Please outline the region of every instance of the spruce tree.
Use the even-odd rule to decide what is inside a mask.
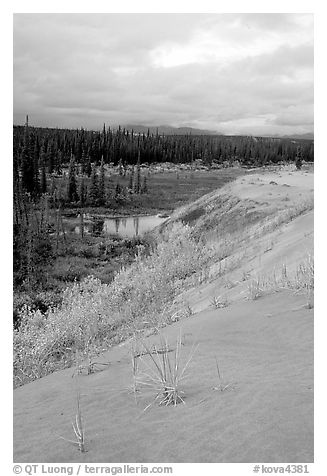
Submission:
[[[41,167],[41,171],[40,188],[40,193],[43,194],[47,192],[47,188],[46,171],[45,162],[42,162]]]
[[[62,173],[62,169],[63,155],[61,151],[59,149],[57,152],[56,169],[56,173],[59,175],[63,174]]]
[[[89,192],[89,198],[92,205],[95,206],[98,204],[98,197],[99,191],[98,178],[95,165],[93,165],[92,170],[91,176],[91,180]]]
[[[297,148],[295,162],[296,167],[299,171],[302,167],[302,166],[303,158],[302,160],[303,155],[302,151],[301,146],[297,146]]]
[[[88,177],[90,177],[92,173],[92,166],[90,157],[88,157],[86,162],[85,173],[86,173]]]
[[[134,186],[134,191],[137,195],[138,194],[140,193],[141,185],[140,165],[140,151],[138,154],[138,159],[136,169],[136,174]]]
[[[105,203],[105,172],[103,156],[102,157],[100,167],[100,174],[98,190],[98,200],[100,205],[104,205]]]
[[[87,161],[85,149],[83,147],[82,151],[81,162],[81,172],[82,174],[86,174],[87,172]]]
[[[119,183],[117,182],[115,190],[115,199],[118,199],[121,193],[121,187]]]
[[[82,178],[80,183],[79,194],[80,204],[83,208],[87,200],[87,186],[85,185],[84,178]]]
[[[141,193],[144,194],[148,193],[147,180],[146,176],[144,176],[143,181],[143,183],[141,189]]]
[[[129,178],[129,183],[128,188],[131,192],[133,191],[134,177],[134,167],[133,165]]]
[[[73,156],[72,155],[69,166],[68,179],[68,185],[67,196],[68,200],[70,203],[79,201],[78,200],[77,185],[76,178],[75,161]]]
[[[48,146],[47,154],[48,156],[48,168],[49,174],[52,174],[54,172],[55,162],[55,155],[53,142],[51,142]]]
[[[57,203],[58,193],[57,187],[54,176],[53,178],[52,176],[50,187],[50,201],[54,208],[55,207],[59,204]]]
[[[112,198],[112,192],[109,185],[108,184],[106,191],[106,203],[109,203]]]
[[[19,186],[20,181],[19,172],[19,160],[18,151],[14,144],[13,155],[13,177],[14,189],[18,188]]]
[[[22,181],[22,185],[25,190],[30,193],[34,193],[34,179],[35,181],[34,166],[33,168],[34,163],[33,158],[31,154],[31,147],[30,132],[28,122],[28,117],[27,115],[24,130],[24,139],[22,152],[21,157]]]
[[[34,145],[33,155],[33,159],[34,185],[34,192],[37,196],[38,195],[40,191],[39,170],[39,159],[40,149],[39,145],[38,138],[39,137],[35,136]]]
[[[40,193],[46,193],[47,191],[46,169],[46,156],[44,142],[43,142],[40,148],[40,157],[39,161],[40,161],[41,172],[40,181]]]
[[[118,165],[119,171],[119,175],[122,176],[124,172],[124,166],[123,168],[122,158],[120,158]]]

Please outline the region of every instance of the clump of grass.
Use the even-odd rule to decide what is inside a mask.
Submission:
[[[170,317],[171,322],[177,322],[179,321],[181,316],[180,315],[180,311],[177,311],[171,315],[171,319]]]
[[[186,317],[190,317],[195,314],[194,310],[189,304],[188,302],[185,308],[185,311]]]
[[[313,255],[309,254],[304,261],[300,263],[296,271],[295,278],[295,285],[298,289],[313,290],[314,288],[314,260]]]
[[[218,378],[218,385],[214,387],[213,386],[213,390],[222,392],[230,388],[231,384],[225,384],[222,377],[218,363],[217,357],[215,356],[216,367]]]
[[[308,254],[306,258],[298,265],[294,274],[290,276],[287,272],[287,269],[284,263],[282,271],[281,285],[285,288],[295,289],[296,291],[305,293],[307,302],[306,304],[306,308],[311,309],[313,308],[314,288],[314,259],[312,255]]]
[[[243,282],[248,280],[250,278],[251,274],[249,271],[247,271],[243,270],[242,274],[241,281],[243,281]]]
[[[263,291],[264,291],[260,278],[261,277],[256,277],[249,282],[248,287],[248,299],[255,300],[256,300],[263,295]]]
[[[226,280],[225,278],[223,283],[225,288],[230,289],[231,289],[236,286],[236,283],[227,278]]]
[[[176,310],[175,304],[176,306],[176,302],[174,302],[174,308],[172,305],[171,309],[168,308],[167,312],[167,316],[168,316],[165,320],[166,322],[173,323],[178,322],[183,319],[188,318],[195,314],[194,310],[189,304],[184,302],[180,308]]]
[[[79,375],[85,371],[87,375],[92,374],[104,367],[110,365],[110,362],[100,362],[96,361],[96,358],[99,357],[100,353],[92,342],[87,343],[86,360],[82,363],[83,357],[80,352],[76,352],[76,363],[77,361],[76,373]]]
[[[314,279],[314,261],[312,255],[309,254],[302,262],[300,262],[295,271],[290,272],[286,264],[282,264],[280,270],[274,270],[270,275],[261,275],[251,280],[248,286],[248,299],[256,300],[263,295],[265,291],[270,292],[279,291],[283,289],[290,289],[300,293],[304,292],[307,297],[307,302],[306,307],[310,309],[313,307]]]
[[[89,375],[94,373],[97,371],[101,370],[101,367],[109,366],[111,364],[108,362],[97,362],[93,361],[92,356],[88,356],[87,359],[86,364],[82,365],[83,364],[78,364],[77,369],[77,373],[82,375],[83,371],[86,371],[86,374]]]
[[[281,288],[280,283],[280,279],[276,275],[275,269],[271,274],[267,275],[267,274],[258,275],[249,282],[248,287],[248,293],[247,298],[249,299],[256,300],[262,296],[267,292],[278,292]]]
[[[307,310],[308,309],[313,309],[314,307],[314,294],[313,290],[308,289],[307,292],[307,297],[306,301],[307,301],[305,306]]]
[[[202,284],[208,282],[208,281],[210,277],[210,269],[208,268],[202,269],[198,276],[196,276],[197,282],[197,284],[201,285]]]
[[[63,437],[60,437],[66,441],[78,446],[79,451],[83,454],[86,450],[85,439],[85,430],[83,421],[81,408],[80,403],[80,393],[81,392],[77,391],[76,400],[77,407],[76,412],[75,419],[72,423],[73,430],[76,438],[76,440],[70,440]]]
[[[139,356],[145,368],[139,378],[138,383],[147,387],[156,392],[154,399],[145,409],[146,410],[155,403],[166,406],[171,405],[175,406],[180,403],[184,403],[184,393],[180,386],[186,375],[186,371],[195,352],[194,346],[184,364],[182,362],[182,338],[181,333],[176,340],[176,347],[171,349],[166,338],[161,337],[161,345],[159,349],[155,347],[151,350],[143,342],[144,352]]]
[[[216,309],[219,309],[224,308],[228,306],[228,302],[227,299],[223,298],[220,296],[213,296],[211,300],[211,306]]]

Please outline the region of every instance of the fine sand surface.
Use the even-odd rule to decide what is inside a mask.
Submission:
[[[195,311],[193,315],[161,330],[172,346],[181,332],[183,345],[182,350],[185,361],[191,351],[197,345],[183,384],[185,403],[172,407],[153,405],[144,412],[147,405],[153,401],[154,393],[143,390],[135,395],[130,389],[133,382],[129,343],[113,348],[101,357],[101,361],[109,364],[102,371],[73,378],[74,368],[61,371],[16,389],[14,393],[14,462],[129,462],[142,463],[187,462],[208,463],[257,462],[304,463],[313,461],[313,309],[308,309],[306,295],[291,290],[269,291],[255,301],[245,298],[248,279],[263,271],[267,273],[284,264],[293,269],[313,248],[313,212],[308,212],[248,245],[248,252],[238,267],[232,270],[228,278],[234,284],[223,289],[229,302],[226,308],[213,309],[209,300],[224,287],[218,278],[189,290],[181,299],[187,300]],[[225,188],[245,200],[256,200],[259,208],[265,200],[277,208],[287,207],[284,200],[286,192],[293,204],[302,196],[309,197],[313,192],[313,174],[284,171],[270,176],[257,174],[242,177]],[[81,391],[81,406],[86,429],[87,452],[83,454],[73,445],[61,438],[74,439],[71,423],[76,413],[76,386]],[[216,363],[217,358],[225,390],[220,392]],[[159,343],[159,335],[151,335],[146,340],[148,346]]]

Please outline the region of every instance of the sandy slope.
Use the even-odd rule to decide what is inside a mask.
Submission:
[[[151,400],[150,394],[140,396],[137,407],[127,388],[133,381],[127,349],[115,349],[105,357],[112,365],[103,372],[80,378],[83,412],[87,428],[88,452],[83,456],[72,446],[56,436],[72,437],[70,421],[74,413],[74,386],[70,370],[59,372],[15,390],[15,461],[64,462],[72,461],[107,462],[291,462],[309,462],[313,460],[313,311],[300,307],[305,302],[296,296],[285,293],[264,297],[261,301],[236,304],[226,309],[206,311],[182,323],[182,331],[186,338],[185,352],[189,350],[193,341],[198,342],[199,346],[189,369],[189,376],[185,381],[185,405],[179,405],[175,408],[154,407],[142,414],[142,410]],[[224,380],[233,386],[222,393],[212,388],[218,384],[214,356],[218,359]],[[178,332],[178,324],[168,327],[165,333],[173,339]]]
[[[274,275],[280,276],[283,266],[287,267],[287,272],[291,275],[295,273],[297,266],[307,257],[313,254],[313,235],[314,213],[310,211],[298,217],[289,223],[247,245],[245,257],[240,251],[242,258],[237,267],[220,278],[215,275],[219,267],[216,263],[212,264],[210,271],[214,277],[209,282],[187,291],[181,295],[177,301],[186,302],[197,312],[203,311],[209,307],[213,297],[218,296],[232,303],[240,300],[244,301],[248,295],[248,287],[250,280],[258,276],[269,277]],[[239,259],[238,249],[228,260]]]
[[[132,374],[128,345],[114,348],[101,358],[110,364],[103,371],[74,378],[72,369],[59,372],[14,390],[14,461],[23,462],[238,462],[313,462],[313,310],[305,307],[306,297],[287,290],[269,294],[254,301],[245,300],[245,290],[251,274],[275,269],[276,263],[286,263],[293,268],[305,253],[312,251],[313,215],[309,212],[260,239],[228,277],[234,283],[232,288],[224,288],[230,302],[228,308],[212,309],[210,299],[223,284],[217,279],[188,291],[181,299],[189,301],[196,312],[193,316],[165,328],[163,332],[173,344],[181,328],[186,358],[194,343],[199,344],[184,383],[185,403],[174,408],[153,406],[147,412],[142,411],[152,399],[151,393],[143,391],[137,396],[137,405],[131,392]],[[312,196],[312,175],[304,172],[290,174],[286,172],[272,177],[257,175],[247,176],[227,186],[244,200],[255,197],[259,208],[264,200],[276,207],[282,207],[286,192],[294,203],[300,196]],[[81,401],[87,436],[87,453],[82,454],[72,445],[59,437],[72,438],[71,420],[74,416],[76,384],[80,387],[82,394]],[[229,385],[224,392],[214,389],[218,384],[215,357],[219,362],[224,382]],[[147,338],[149,345],[158,341],[158,335]],[[244,270],[249,271],[249,278],[241,280]],[[289,187],[283,186],[289,176]]]

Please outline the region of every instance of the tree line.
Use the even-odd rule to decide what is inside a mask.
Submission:
[[[295,162],[299,157],[303,160],[312,162],[314,158],[313,140],[296,140],[275,138],[244,136],[223,136],[163,135],[146,133],[138,134],[120,127],[116,130],[108,128],[104,125],[102,131],[91,131],[84,129],[60,129],[31,127],[27,121],[25,126],[14,126],[13,137],[13,152],[14,180],[21,183],[25,190],[32,194],[43,194],[47,189],[47,176],[61,175],[63,168],[69,167],[71,177],[78,166],[79,172],[87,177],[94,175],[96,169],[110,163],[123,169],[130,165],[170,162],[175,163],[191,163],[200,160],[206,165],[240,162],[242,166],[260,166],[282,162]],[[68,195],[74,200],[75,189],[73,182]],[[99,184],[101,196],[101,174],[100,170]]]

